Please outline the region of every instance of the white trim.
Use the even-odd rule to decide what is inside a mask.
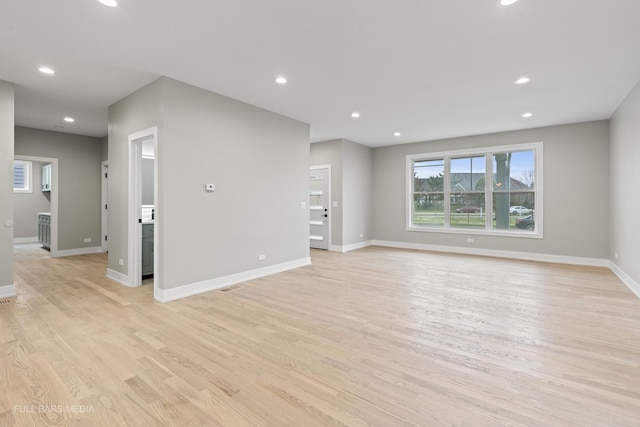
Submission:
[[[631,292],[635,294],[636,297],[640,299],[640,284],[637,282],[630,276],[614,263],[610,262],[609,268],[627,287]]]
[[[363,248],[370,246],[372,246],[374,241],[368,240],[370,241],[365,241],[352,244],[343,246],[335,245],[330,246],[329,250],[331,251],[340,252],[344,253]]]
[[[78,248],[66,250],[61,250],[57,251],[56,255],[51,257],[62,257],[82,255],[91,254],[102,253],[102,247],[88,247],[86,248]]]
[[[28,237],[18,238],[14,238],[13,243],[16,244],[39,243],[38,235],[33,237]]]
[[[15,284],[11,284],[13,285],[1,286],[0,287],[0,298],[9,298],[17,296],[17,293]]]
[[[311,257],[306,257],[295,260],[234,274],[185,285],[167,290],[158,289],[154,289],[154,298],[160,302],[167,302],[206,292],[231,286],[243,282],[298,268],[311,264]]]
[[[322,165],[314,165],[309,168],[310,171],[315,170],[328,169],[328,185],[327,198],[328,206],[327,208],[329,213],[328,220],[328,235],[327,246],[328,250],[332,250],[332,220],[334,213],[333,209],[332,192],[332,171],[331,164],[326,164]],[[309,206],[309,210],[313,210],[313,206]],[[309,202],[309,197],[307,197],[307,202]]]
[[[14,154],[14,159],[27,160],[34,162],[40,162],[51,163],[51,179],[50,202],[51,221],[50,226],[50,240],[50,253],[52,257],[58,256],[58,192],[58,158],[31,156]]]
[[[537,253],[512,251],[472,248],[436,245],[413,243],[373,240],[372,245],[395,248],[421,250],[429,251],[493,257],[521,260],[576,265],[602,267],[609,267],[610,261],[606,259],[578,257]]]
[[[108,233],[108,225],[107,221],[108,217],[108,178],[104,176],[107,174],[108,176],[108,161],[102,161],[101,164],[101,230],[101,245],[103,253],[108,251],[108,239],[109,238],[105,239]]]
[[[128,287],[132,287],[131,286],[128,281],[129,280],[128,276],[116,271],[111,269],[107,269],[106,277],[119,283]]]

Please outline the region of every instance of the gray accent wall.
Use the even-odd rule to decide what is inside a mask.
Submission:
[[[343,245],[346,246],[372,240],[373,179],[373,150],[369,147],[345,140],[343,146],[344,159],[343,168],[343,207],[344,211],[343,224]]]
[[[13,274],[13,229],[12,225],[13,219],[13,172],[14,150],[14,119],[15,115],[14,98],[14,84],[0,80],[0,291],[4,287],[10,288],[12,294],[14,281]]]
[[[609,238],[608,233],[609,213],[609,121],[595,121],[590,122],[533,129],[376,148],[373,153],[374,189],[373,227],[375,240],[479,249],[510,251],[516,256],[518,252],[525,252],[600,259],[609,259]],[[544,216],[544,239],[407,231],[406,228],[406,155],[413,154],[538,142],[544,142],[544,183],[543,194]],[[473,237],[474,244],[466,243],[467,237]]]
[[[108,159],[108,136],[106,136],[100,139],[101,149],[101,161],[107,161]]]
[[[640,244],[640,228],[638,224],[638,217],[640,213],[640,172],[638,168],[640,161],[640,83],[638,83],[619,107],[610,121],[611,133],[610,168],[611,173],[610,192],[610,203],[611,217],[610,232],[611,236],[610,259],[637,283],[640,283],[640,264],[638,260]]]
[[[299,205],[308,200],[309,125],[169,78],[160,79],[110,107],[109,161],[110,175],[118,180],[110,180],[109,195],[111,205],[109,225],[110,239],[109,266],[126,275],[127,267],[118,269],[117,258],[127,259],[127,199],[128,135],[152,126],[158,126],[157,166],[156,235],[159,239],[156,272],[163,279],[155,285],[166,290],[279,264],[309,258],[308,229],[308,211]],[[216,184],[216,192],[205,192],[206,183]],[[258,261],[258,254],[266,254],[266,260]]]
[[[331,193],[332,202],[338,202],[338,207],[331,207],[332,220],[331,241],[331,246],[344,247],[371,240],[373,235],[372,228],[373,190],[372,184],[373,178],[373,149],[344,139],[338,139],[310,144],[310,166],[331,165]]]
[[[15,127],[15,155],[54,158],[58,158],[58,250],[70,250],[101,246],[101,144],[99,138],[20,127]],[[92,242],[84,242],[84,238],[91,238]]]
[[[41,192],[41,178],[42,172],[41,167],[48,163],[42,162],[32,161],[32,193],[14,193],[14,239],[23,238],[30,238],[38,236],[38,212],[50,212],[50,192]]]

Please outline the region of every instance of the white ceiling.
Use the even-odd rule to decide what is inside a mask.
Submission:
[[[499,7],[496,0],[230,0],[121,0],[118,8],[105,7],[96,0],[22,0],[4,2],[0,8],[0,79],[16,83],[16,121],[18,125],[101,137],[107,134],[107,106],[163,75],[310,123],[312,142],[341,137],[370,146],[377,146],[609,118],[640,78],[640,0],[522,0],[510,7]],[[56,69],[55,76],[46,76],[37,71],[42,64]],[[533,79],[528,85],[518,86],[512,83],[523,74]],[[290,81],[285,87],[273,83],[277,75],[285,75]],[[77,120],[71,125],[61,119],[69,114]],[[529,110],[535,115],[525,120],[520,115]],[[361,119],[351,119],[353,110],[361,113]]]

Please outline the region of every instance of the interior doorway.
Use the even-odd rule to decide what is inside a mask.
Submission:
[[[101,200],[102,204],[101,227],[101,246],[104,253],[108,253],[108,161],[102,161],[101,164],[101,177],[102,195]]]
[[[157,179],[158,149],[157,126],[129,135],[130,153],[129,158],[129,187],[128,267],[128,285],[134,287],[141,286],[143,276],[148,277],[151,273],[153,277],[154,296],[157,295],[161,278],[161,272],[158,268],[158,222],[162,219],[157,210],[158,190]],[[152,168],[150,173],[148,167]]]
[[[59,221],[58,210],[59,183],[58,178],[58,158],[20,155],[15,154],[13,159],[30,163],[31,196],[37,195],[48,199],[48,213],[43,204],[33,208],[26,214],[15,212],[16,206],[14,202],[14,217],[28,216],[28,221],[33,223],[30,227],[32,235],[22,237],[14,240],[14,244],[39,244],[48,249],[51,257],[59,256],[58,243],[58,225]],[[41,216],[44,221],[41,225]],[[14,194],[14,197],[22,195]],[[38,225],[34,229],[33,225]]]

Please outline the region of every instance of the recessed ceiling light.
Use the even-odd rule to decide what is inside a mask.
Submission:
[[[533,116],[534,115],[530,112],[526,112],[522,114],[522,117],[525,118],[529,118]]]
[[[64,120],[65,122],[72,123],[76,120],[75,119],[71,117],[65,117]]]
[[[529,83],[531,79],[530,78],[526,76],[523,76],[519,78],[515,81],[515,84],[521,85],[524,84]]]
[[[287,83],[287,79],[285,77],[281,76],[280,76],[275,79],[276,83],[281,84],[285,84]]]
[[[103,5],[111,7],[116,7],[118,4],[116,0],[99,0]]]
[[[499,3],[502,6],[508,6],[513,4],[517,2],[519,0],[500,0]]]
[[[399,132],[395,132],[394,135],[396,137],[400,137],[401,135],[401,133]]]
[[[52,75],[55,74],[55,71],[49,67],[43,66],[39,68],[39,71],[44,74]]]
[[[360,113],[357,112],[353,112],[351,115],[352,118],[356,119],[360,117]]]

